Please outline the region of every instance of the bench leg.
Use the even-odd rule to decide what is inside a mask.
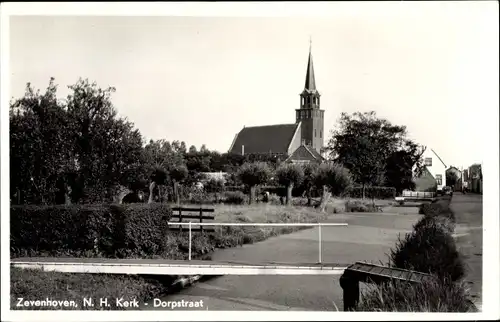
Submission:
[[[342,275],[340,279],[340,284],[343,290],[344,311],[352,311],[356,306],[359,300],[359,281],[347,276]]]

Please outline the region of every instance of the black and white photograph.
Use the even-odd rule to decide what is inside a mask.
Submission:
[[[2,51],[1,133],[2,321],[246,320],[428,320],[499,319],[499,209],[498,205],[499,17],[497,1],[361,2],[331,2],[81,3],[1,3]]]

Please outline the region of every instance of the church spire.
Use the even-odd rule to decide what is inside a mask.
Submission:
[[[310,39],[309,55],[307,69],[305,84],[305,86],[304,90],[308,92],[316,92],[316,87],[315,80],[313,63],[312,54],[311,47],[312,49],[312,40]]]

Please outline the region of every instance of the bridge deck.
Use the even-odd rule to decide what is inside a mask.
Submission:
[[[229,261],[179,260],[157,259],[119,259],[97,258],[63,258],[41,257],[11,258],[11,266],[21,268],[42,269],[48,271],[54,271],[72,273],[92,273],[125,274],[178,275],[289,275],[338,275],[342,274],[347,265],[328,263],[302,264],[294,263],[268,263],[253,264]]]

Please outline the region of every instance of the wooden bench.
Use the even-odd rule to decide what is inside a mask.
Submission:
[[[360,293],[359,290],[359,282],[380,284],[396,280],[405,281],[412,283],[420,283],[434,278],[432,275],[413,271],[376,265],[366,263],[356,262],[345,269],[343,274],[340,279],[340,284],[343,290],[344,311],[349,311],[355,308],[359,300]]]
[[[214,213],[214,208],[207,208],[199,207],[201,208],[189,207],[172,207],[173,214],[172,215],[172,219],[178,219],[177,222],[189,222],[190,220],[185,221],[185,219],[194,219],[192,225],[196,227],[191,229],[191,231],[196,232],[214,232],[214,227],[205,227],[201,226],[197,227],[196,223],[202,223],[208,220],[214,220],[216,216],[212,215],[205,215],[205,213]],[[188,231],[188,227],[181,225],[175,225],[177,226],[170,225],[168,230],[175,231]]]

